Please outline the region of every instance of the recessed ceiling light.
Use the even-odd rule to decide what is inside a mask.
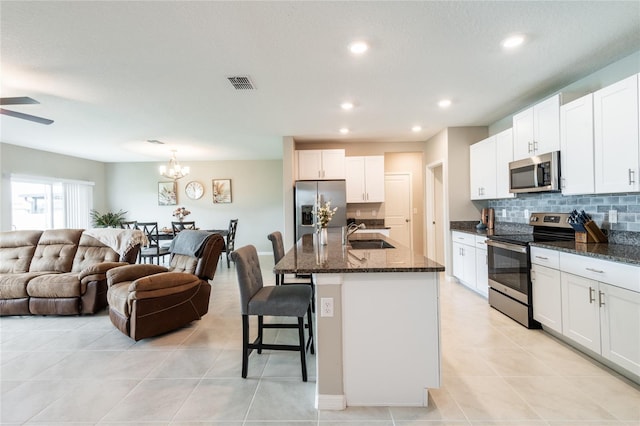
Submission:
[[[343,110],[351,110],[354,108],[354,104],[351,102],[344,102],[340,105]]]
[[[413,126],[411,130],[414,132],[420,132],[422,129],[422,127],[418,125],[414,125],[416,126]]]
[[[342,128],[338,131],[342,134],[347,134],[349,133],[349,129],[347,128]]]
[[[517,35],[513,35],[506,38],[501,42],[502,47],[506,49],[513,49],[523,44],[525,39],[526,38],[522,35],[518,34]]]
[[[359,42],[354,42],[349,45],[349,48],[352,53],[358,55],[365,53],[368,49],[368,45],[367,43],[362,41],[357,41]]]
[[[448,99],[443,99],[438,102],[438,106],[441,108],[446,108],[450,106],[452,102]]]

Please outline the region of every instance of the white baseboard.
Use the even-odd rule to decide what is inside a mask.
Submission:
[[[316,394],[316,409],[323,410],[344,410],[346,407],[346,400],[344,395],[322,395]]]

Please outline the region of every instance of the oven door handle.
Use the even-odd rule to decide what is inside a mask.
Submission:
[[[519,245],[502,242],[499,242],[494,240],[488,239],[486,243],[489,246],[491,246],[508,250],[526,254],[527,252],[527,248],[528,247]]]

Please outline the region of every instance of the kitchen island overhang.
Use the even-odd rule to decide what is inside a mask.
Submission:
[[[440,345],[439,273],[445,270],[443,266],[423,256],[414,253],[393,240],[376,233],[353,234],[349,240],[383,240],[395,248],[354,250],[350,245],[342,245],[340,233],[329,233],[329,243],[325,246],[319,244],[315,235],[304,235],[274,268],[274,273],[297,274],[312,274],[316,288],[316,363],[316,409],[343,409],[347,406],[427,406],[428,389],[441,387]],[[330,299],[333,305],[333,316],[324,316],[321,307],[323,300]]]

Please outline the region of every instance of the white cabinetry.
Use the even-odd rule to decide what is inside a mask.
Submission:
[[[464,232],[452,231],[452,244],[453,276],[459,280],[462,284],[486,297],[488,294],[488,270],[486,240],[486,236],[476,235]]]
[[[562,334],[568,338],[636,375],[640,375],[640,267],[564,253],[560,253],[561,282],[562,292]]]
[[[513,198],[514,194],[509,193],[509,174],[508,165],[513,159],[513,138],[512,129],[508,129],[504,131],[470,146],[470,198],[473,200],[507,198]]]
[[[497,168],[496,157],[496,136],[491,137],[470,146],[470,195],[472,200],[491,199],[496,198],[496,172]]]
[[[596,353],[600,353],[599,309],[597,299],[598,282],[582,277],[567,273],[561,273],[562,301],[563,334],[574,341]]]
[[[454,231],[452,231],[453,263],[453,275],[460,281],[467,286],[475,290],[476,270],[475,235]]]
[[[300,150],[296,151],[297,157],[298,180],[314,180],[345,179],[345,150],[341,149],[332,149],[328,150]]]
[[[593,93],[561,106],[561,164],[562,178],[561,185],[562,193],[566,195],[595,193],[594,180],[594,143],[593,120]]]
[[[559,333],[562,333],[561,281],[559,267],[559,252],[536,247],[531,247],[531,254],[532,272],[531,276],[532,284],[533,310],[534,319],[542,324],[545,328],[549,328]]]
[[[346,157],[345,163],[346,177],[346,198],[348,203],[384,202],[384,156],[358,156],[354,157]]]
[[[594,110],[595,171],[595,193],[636,192],[640,190],[639,177],[639,113],[638,74],[597,91],[593,94]]]
[[[513,159],[513,130],[510,128],[495,135],[496,139],[496,198],[511,198],[515,197],[515,194],[509,192],[510,186],[509,164]]]
[[[486,236],[475,235],[476,248],[475,265],[476,273],[475,288],[478,292],[488,298],[488,263],[486,241]]]
[[[514,160],[517,160],[554,151],[560,150],[560,93],[550,98],[537,104],[530,108],[513,116]]]

